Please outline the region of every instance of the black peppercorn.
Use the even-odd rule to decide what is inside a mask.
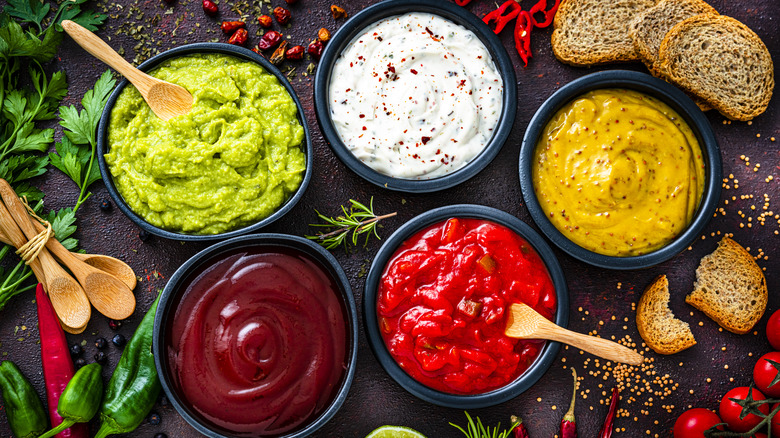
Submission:
[[[108,344],[105,338],[100,337],[95,340],[95,346],[99,349],[104,349]]]
[[[158,433],[154,435],[154,438],[168,438],[166,434],[164,433]]]
[[[148,232],[144,230],[140,230],[138,236],[140,240],[145,242],[146,241],[151,237],[149,233]]]
[[[107,355],[104,352],[100,351],[94,355],[94,360],[101,365],[105,363],[107,359]]]
[[[112,339],[112,343],[117,347],[122,348],[126,343],[126,338],[121,334],[116,334]]]
[[[84,367],[82,366],[86,365],[86,361],[82,358],[77,358],[74,363],[77,368]]]
[[[152,413],[149,418],[149,423],[152,425],[158,425],[161,423],[161,419],[160,415],[156,413]]]
[[[112,208],[112,204],[110,200],[108,199],[106,199],[102,201],[100,205],[100,209],[105,212],[107,212],[111,210]]]
[[[70,354],[73,356],[77,356],[81,355],[83,351],[82,347],[78,344],[75,344],[70,347]]]

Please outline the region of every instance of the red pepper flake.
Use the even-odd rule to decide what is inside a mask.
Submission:
[[[360,113],[359,118],[363,119],[361,118],[365,118],[365,114],[361,114]]]
[[[366,131],[367,129],[366,125],[365,127],[364,125],[362,128],[363,131]]]
[[[419,74],[418,73],[417,70],[413,69],[410,69],[410,72],[415,75]]]
[[[428,143],[431,139],[431,137],[425,136],[423,136],[421,140],[424,145]]]

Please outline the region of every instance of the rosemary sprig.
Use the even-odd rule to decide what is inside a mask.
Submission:
[[[460,426],[453,423],[448,423],[452,426],[459,430],[468,438],[509,438],[511,433],[518,425],[518,423],[514,423],[508,430],[500,431],[500,422],[495,428],[485,427],[481,422],[480,417],[475,417],[477,422],[469,416],[468,412],[465,412],[468,422],[467,426],[465,430]]]
[[[332,249],[342,245],[347,249],[348,236],[351,236],[352,245],[357,246],[359,236],[366,234],[365,247],[371,235],[381,240],[377,232],[379,221],[396,215],[396,212],[378,216],[374,212],[372,196],[368,206],[353,199],[349,200],[350,204],[349,211],[345,206],[341,206],[343,214],[334,218],[326,216],[315,210],[319,218],[326,223],[310,224],[310,226],[326,228],[330,231],[304,236],[308,239],[316,241],[327,249]]]

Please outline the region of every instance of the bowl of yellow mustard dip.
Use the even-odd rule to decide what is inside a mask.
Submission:
[[[311,174],[311,140],[301,105],[293,89],[282,73],[263,57],[246,49],[228,44],[200,43],[178,47],[152,58],[138,67],[153,76],[182,86],[193,95],[193,107],[189,113],[163,121],[152,112],[137,90],[124,79],[112,94],[102,115],[98,131],[98,155],[101,174],[111,196],[122,212],[147,232],[168,238],[183,240],[205,240],[226,238],[258,230],[284,215],[303,195]]]
[[[553,94],[540,108],[531,121],[524,137],[520,158],[520,175],[523,197],[535,222],[554,243],[575,258],[597,266],[616,269],[634,269],[656,265],[678,254],[698,236],[712,215],[720,196],[721,159],[718,145],[711,127],[703,113],[684,93],[667,83],[642,73],[618,70],[595,73],[574,81]]]

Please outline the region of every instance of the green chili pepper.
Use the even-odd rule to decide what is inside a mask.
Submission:
[[[48,428],[48,419],[41,400],[30,383],[22,374],[15,364],[9,361],[3,361],[0,365],[0,386],[5,404],[5,410],[13,435],[17,438],[36,438]]]
[[[103,383],[101,375],[102,367],[95,362],[79,369],[67,385],[60,397],[56,410],[63,419],[62,423],[38,438],[50,438],[77,423],[87,423],[95,416],[101,405],[100,403],[103,395]]]
[[[154,318],[159,300],[159,295],[145,316],[125,349],[117,366],[108,384],[103,404],[100,413],[102,424],[95,438],[103,438],[112,434],[128,433],[136,429],[144,420],[158,398],[161,388],[151,348]]]

